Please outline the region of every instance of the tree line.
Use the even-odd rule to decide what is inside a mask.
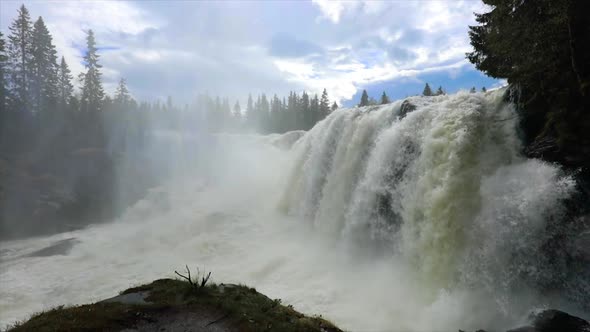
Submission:
[[[58,58],[52,37],[41,16],[33,23],[26,7],[22,5],[18,10],[18,15],[11,25],[7,44],[0,32],[0,104],[2,108],[0,115],[2,135],[0,145],[0,152],[23,151],[34,146],[40,141],[47,141],[47,131],[51,135],[50,140],[59,145],[61,141],[78,142],[80,146],[104,147],[112,144],[112,136],[118,137],[134,135],[137,141],[148,129],[155,127],[173,129],[197,129],[211,132],[228,131],[245,131],[252,128],[261,133],[280,133],[292,130],[307,130],[339,106],[335,103],[330,104],[325,88],[321,96],[292,92],[286,97],[260,95],[254,100],[250,94],[246,107],[243,111],[238,101],[231,106],[228,98],[213,97],[206,94],[199,94],[190,105],[176,106],[169,96],[165,102],[138,102],[132,97],[125,79],[121,79],[113,97],[104,92],[100,60],[94,33],[91,29],[86,32],[86,49],[83,61],[85,70],[77,78],[80,88],[79,93],[74,90],[74,78],[64,57]]]
[[[85,69],[78,75],[73,74],[65,57],[59,57],[53,38],[41,16],[33,21],[27,8],[22,4],[10,25],[8,36],[0,35],[0,233],[7,236],[16,235],[32,229],[39,231],[59,223],[77,224],[112,218],[115,210],[121,212],[125,205],[141,198],[154,181],[158,171],[148,148],[154,130],[176,130],[192,132],[241,132],[253,130],[263,133],[277,133],[310,128],[338,106],[335,102],[331,104],[326,89],[320,96],[294,92],[283,98],[262,94],[254,98],[250,95],[244,109],[236,102],[231,104],[228,98],[199,93],[190,104],[178,105],[169,97],[164,101],[138,101],[134,99],[125,79],[121,78],[113,95],[106,94],[103,84],[101,60],[94,31],[86,31],[85,50],[82,60]]]
[[[375,105],[382,105],[389,104],[391,101],[384,90],[381,96],[378,101],[374,98],[369,96],[366,90],[363,90],[360,101],[358,105],[359,107]],[[442,86],[439,86],[437,90],[433,92],[432,88],[430,87],[429,83],[426,83],[421,96],[434,96],[445,95],[446,93]],[[475,87],[470,88],[470,93],[476,93],[477,91]],[[485,92],[487,91],[485,87],[481,87],[481,92]]]

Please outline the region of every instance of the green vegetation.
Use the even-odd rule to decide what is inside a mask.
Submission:
[[[522,114],[522,126],[526,145],[530,145],[531,155],[572,167],[588,167],[590,159],[585,156],[590,152],[590,86],[590,24],[586,21],[590,10],[590,2],[585,0],[541,0],[537,1],[483,0],[491,11],[475,15],[479,25],[470,27],[469,33],[474,51],[467,54],[467,58],[480,70],[495,78],[506,78],[511,85],[513,98]]]
[[[280,331],[284,332],[295,331],[341,331],[337,327],[320,317],[308,317],[294,310],[292,306],[283,306],[280,300],[273,300],[259,293],[253,288],[241,285],[206,285],[202,287],[196,287],[188,282],[170,279],[161,279],[149,284],[131,288],[121,293],[121,295],[145,292],[150,292],[145,298],[146,304],[129,304],[102,302],[89,305],[76,306],[67,308],[61,307],[35,315],[26,322],[16,326],[9,331],[54,331],[58,330],[69,331],[85,331],[92,330],[113,331],[135,327],[178,312],[209,312],[220,318],[212,320],[209,324],[223,323],[231,331]]]

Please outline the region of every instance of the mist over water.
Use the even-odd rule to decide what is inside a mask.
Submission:
[[[337,110],[290,146],[302,133],[269,136],[239,135],[186,136],[160,132],[153,153],[167,159],[162,168],[168,180],[112,223],[52,236],[0,243],[0,321],[1,327],[55,305],[85,303],[113,296],[127,287],[173,275],[186,264],[211,272],[214,282],[245,283],[304,312],[323,315],[342,328],[357,331],[425,331],[497,329],[518,324],[532,308],[544,305],[577,311],[561,293],[543,297],[537,287],[563,277],[558,266],[546,259],[541,249],[549,220],[558,220],[563,212],[562,202],[575,191],[574,181],[553,165],[520,157],[514,109],[501,101],[501,92],[444,96],[409,98],[416,110],[403,115],[401,101],[389,105]],[[78,239],[68,254],[43,257],[26,256],[62,239]]]

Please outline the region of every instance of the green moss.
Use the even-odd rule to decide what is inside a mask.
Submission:
[[[65,308],[61,306],[45,312],[33,315],[27,322],[15,326],[8,331],[40,331],[115,331],[135,326],[135,323],[143,316],[140,314],[159,312],[167,308],[157,305],[147,305],[143,306],[122,304],[118,303],[97,303],[95,304],[69,307]]]
[[[201,310],[215,311],[225,314],[224,319],[240,331],[340,331],[336,326],[320,317],[308,317],[294,310],[292,306],[283,306],[280,300],[273,300],[244,285],[209,285],[203,288],[192,287],[188,282],[169,279],[161,279],[149,284],[131,288],[120,293],[125,294],[141,292],[150,292],[146,299],[148,305],[132,305],[116,303],[100,303],[66,308],[60,307],[34,316],[26,322],[14,328],[10,331],[54,331],[58,329],[64,331],[100,330],[105,331],[115,331],[136,326],[137,322],[147,315],[183,310],[197,312]]]

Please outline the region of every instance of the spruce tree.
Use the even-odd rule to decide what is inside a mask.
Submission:
[[[442,86],[439,86],[437,90],[435,95],[437,96],[442,95],[444,95],[445,94],[442,88]]]
[[[338,105],[335,100],[331,107],[331,111],[336,111],[334,110],[338,109]]]
[[[47,111],[54,106],[57,99],[58,91],[58,77],[57,52],[52,42],[52,38],[42,18],[40,16],[34,25],[32,35],[32,48],[31,71],[31,93],[33,110],[37,112],[42,111]]]
[[[98,56],[93,30],[88,30],[86,39],[87,43],[87,48],[85,56],[83,58],[87,72],[81,75],[82,81],[81,109],[86,112],[95,112],[101,110],[102,102],[105,95],[102,86],[100,68],[102,67],[98,62],[99,54]]]
[[[310,112],[312,113],[313,117],[312,127],[321,119],[320,104],[319,99],[317,94],[316,93],[312,99],[311,98],[310,105]]]
[[[388,97],[385,92],[386,91],[384,91],[381,97],[381,101],[380,102],[382,105],[390,103],[390,101]]]
[[[367,93],[366,90],[363,90],[361,97],[361,99],[359,105],[360,107],[369,105],[369,98]]]
[[[472,93],[476,93],[476,88],[474,87],[472,87],[469,92]]]
[[[481,91],[485,93],[486,91],[487,93],[487,89],[484,87],[482,87]]]
[[[18,11],[18,15],[9,28],[10,32],[9,38],[9,56],[11,64],[11,89],[15,99],[15,105],[17,109],[22,111],[30,109],[30,100],[29,91],[31,79],[30,75],[30,71],[32,55],[32,22],[28,10],[22,4]]]
[[[127,109],[131,105],[132,101],[132,98],[127,87],[126,83],[126,79],[122,78],[121,78],[118,84],[117,88],[115,92],[114,102],[119,108],[123,110]]]
[[[323,90],[320,101],[320,106],[319,104],[321,119],[322,119],[328,116],[330,112],[330,105],[328,97],[327,91],[328,90],[324,89]]]
[[[70,103],[73,93],[72,77],[71,72],[66,62],[64,57],[62,56],[58,74],[58,81],[57,85],[58,105],[63,108]]]
[[[247,121],[249,126],[254,127],[255,125],[255,117],[256,119],[254,108],[252,96],[250,93],[248,96],[246,111],[246,119]]]
[[[422,94],[424,96],[432,96],[433,94],[432,90],[429,85],[430,84],[426,83]]]
[[[0,113],[7,111],[8,107],[8,82],[7,77],[8,61],[8,57],[6,53],[6,47],[2,32],[0,32]]]

